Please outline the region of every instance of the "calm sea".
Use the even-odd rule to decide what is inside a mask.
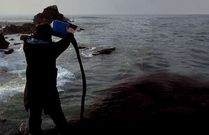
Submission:
[[[124,79],[134,75],[142,75],[159,72],[169,72],[176,73],[192,77],[202,81],[209,81],[209,15],[129,15],[124,16],[71,16],[75,23],[86,30],[74,34],[80,46],[88,47],[80,51],[87,78],[87,87],[86,108],[88,111],[89,105],[92,105],[99,95],[102,95],[106,88],[110,87]],[[6,119],[13,122],[18,123],[23,120],[27,120],[28,115],[24,110],[22,98],[25,80],[25,70],[26,64],[22,48],[22,41],[18,40],[20,35],[5,35],[10,43],[10,47],[15,50],[13,54],[7,55],[0,51],[0,119]],[[58,86],[64,112],[69,119],[79,117],[80,109],[80,102],[82,91],[82,80],[80,71],[75,52],[71,45],[59,58],[57,62],[59,71],[58,76]],[[18,17],[5,17],[1,16],[0,22],[28,22],[32,21],[32,16]],[[108,55],[91,55],[97,50],[110,47],[116,47],[115,51]],[[48,119],[45,123],[50,123]],[[60,40],[55,37],[54,40]],[[19,43],[18,46],[13,44]]]

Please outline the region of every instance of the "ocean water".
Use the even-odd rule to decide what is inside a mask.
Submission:
[[[80,46],[88,47],[85,49],[81,49],[80,52],[84,68],[86,73],[87,83],[86,110],[95,102],[97,98],[103,94],[106,89],[118,83],[122,80],[135,75],[143,75],[160,72],[170,72],[188,76],[205,82],[209,81],[209,54],[209,15],[127,15],[119,16],[71,16],[75,22],[74,23],[85,29],[84,31],[76,32],[75,36]],[[25,79],[25,70],[26,64],[22,48],[22,41],[19,40],[20,34],[4,35],[10,43],[10,48],[15,49],[14,53],[7,55],[0,51],[0,119],[6,119],[19,124],[22,120],[27,120],[28,114],[24,111],[23,102],[23,94]],[[82,79],[78,63],[74,49],[71,45],[57,60],[58,70],[58,87],[64,112],[67,118],[78,118],[80,111],[80,103],[82,91]],[[16,19],[12,17],[0,17],[0,22],[30,22],[32,17],[29,16]],[[115,51],[108,55],[92,55],[95,51],[110,47],[116,47]],[[46,118],[45,123],[52,123]],[[54,41],[59,40],[59,38],[53,37]]]

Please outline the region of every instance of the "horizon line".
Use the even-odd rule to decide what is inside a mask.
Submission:
[[[141,16],[146,15],[152,15],[150,16],[159,15],[209,15],[209,13],[177,13],[179,14],[175,13],[161,13],[157,14],[153,13],[154,14],[150,13],[142,13],[144,14],[136,13],[137,14],[131,13],[125,13],[121,14],[117,13],[113,13],[109,14],[111,13],[103,14],[66,14],[60,13],[63,14],[65,16],[98,16],[96,15],[100,16],[99,15],[103,16],[108,15],[143,15]],[[0,16],[18,16],[16,15],[21,16],[34,16],[37,14],[0,14]]]

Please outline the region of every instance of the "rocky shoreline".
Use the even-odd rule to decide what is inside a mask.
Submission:
[[[1,32],[3,35],[12,34],[18,34],[16,33],[25,34],[30,34],[33,30],[36,24],[43,23],[43,22],[47,23],[51,23],[52,21],[56,19],[59,20],[67,20],[67,19],[63,14],[59,13],[58,9],[56,5],[51,5],[53,6],[46,7],[43,11],[42,13],[39,13],[34,16],[33,20],[34,21],[30,23],[30,22],[17,25],[16,25],[12,23],[8,24],[7,26],[3,28],[4,27],[0,26],[2,28]]]
[[[112,133],[123,133],[128,131],[130,133],[134,132],[141,133],[145,132],[150,133],[154,131],[159,133],[167,130],[171,130],[170,132],[190,131],[199,130],[205,131],[208,128],[206,123],[209,119],[209,84],[198,82],[197,80],[184,76],[172,73],[157,73],[149,75],[133,77],[123,81],[117,85],[107,89],[103,96],[99,97],[97,102],[90,107],[90,111],[85,112],[85,119],[79,120],[69,120],[69,132],[74,134],[87,133],[93,134],[101,132],[109,134]],[[57,135],[56,129],[51,129],[44,130],[46,135]],[[13,135],[21,135],[18,129],[9,130],[7,135],[11,135],[11,131],[13,131]]]

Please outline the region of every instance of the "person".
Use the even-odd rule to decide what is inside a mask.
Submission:
[[[32,36],[28,38],[24,38],[24,43],[23,48],[25,55],[27,65],[26,72],[26,81],[24,95],[24,104],[26,111],[29,111],[29,132],[33,135],[42,135],[41,122],[42,124],[42,112],[50,116],[55,124],[58,131],[62,134],[67,134],[67,122],[61,107],[61,104],[58,91],[56,86],[57,76],[56,60],[69,46],[75,39],[74,34],[75,31],[71,28],[66,28],[67,32],[66,36],[61,39],[60,41],[54,42],[52,40],[53,29],[51,28],[50,24],[44,23],[36,26],[35,30],[32,35]]]

